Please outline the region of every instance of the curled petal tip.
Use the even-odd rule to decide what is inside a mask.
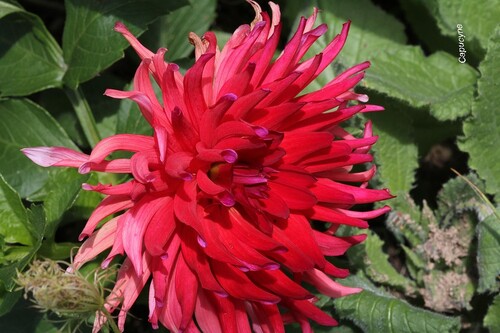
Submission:
[[[128,32],[128,30],[125,25],[125,24],[121,23],[123,22],[117,21],[114,26],[114,30],[117,32],[123,33],[124,32]]]

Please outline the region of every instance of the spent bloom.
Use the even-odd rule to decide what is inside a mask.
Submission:
[[[35,303],[35,307],[44,312],[51,311],[61,318],[65,323],[61,331],[66,327],[74,331],[90,317],[98,313],[99,316],[111,317],[105,307],[105,291],[103,285],[110,282],[111,278],[115,271],[111,269],[108,271],[98,271],[90,272],[89,276],[85,276],[78,271],[72,272],[65,271],[60,265],[61,264],[71,267],[68,263],[61,263],[47,259],[42,260],[36,260],[32,262],[27,270],[23,272],[18,272],[16,282],[24,291],[24,297],[27,298],[31,294],[31,300]],[[112,320],[108,322],[112,325]]]
[[[344,24],[341,32],[317,56],[302,60],[308,49],[328,29],[324,24],[314,27],[317,14],[301,19],[297,30],[278,58],[273,60],[282,27],[279,7],[271,2],[272,15],[262,12],[257,2],[249,1],[257,13],[252,24],[240,26],[220,51],[214,33],[208,32],[201,38],[191,33],[190,39],[195,48],[195,63],[183,76],[176,64],[164,62],[165,48],[154,53],[144,47],[120,22],[115,27],[130,43],[142,60],[136,72],[133,91],[106,90],[105,96],[135,101],[154,131],[153,136],[118,134],[100,141],[89,155],[61,147],[39,147],[22,149],[27,156],[41,166],[77,167],[81,173],[96,171],[131,174],[131,180],[118,185],[84,184],[83,189],[99,192],[106,196],[92,214],[80,236],[82,240],[87,237],[75,258],[74,265],[78,268],[104,251],[110,250],[101,267],[106,267],[116,255],[125,255],[113,293],[122,297],[108,300],[106,307],[109,312],[119,308],[118,325],[123,331],[126,314],[145,287],[149,293],[149,320],[154,328],[160,323],[174,332],[284,332],[284,324],[297,321],[306,332],[311,332],[310,319],[322,325],[337,325],[335,320],[315,306],[315,299],[305,285],[312,286],[326,296],[339,297],[360,291],[340,284],[331,278],[346,278],[349,270],[336,267],[324,257],[342,255],[350,246],[364,240],[365,235],[342,237],[334,235],[340,225],[367,228],[367,220],[388,212],[388,207],[366,212],[352,211],[352,206],[391,198],[387,190],[368,189],[366,185],[375,172],[374,166],[364,171],[352,172],[353,166],[371,162],[370,148],[377,140],[368,121],[361,137],[354,137],[339,125],[359,112],[383,110],[379,106],[364,104],[368,97],[352,91],[370,64],[365,62],[346,70],[318,91],[300,94],[338,55],[347,38],[349,22]],[[130,158],[106,159],[115,151],[133,152]],[[310,220],[324,221],[322,231],[311,228]],[[155,95],[151,75],[161,91],[160,101]],[[108,216],[113,216],[99,228],[100,222]],[[104,323],[96,320],[95,331]]]

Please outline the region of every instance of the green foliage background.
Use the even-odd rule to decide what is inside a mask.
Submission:
[[[341,326],[334,328],[316,328],[316,332],[500,332],[500,303],[498,276],[500,272],[500,224],[498,204],[500,193],[499,115],[500,95],[500,0],[494,0],[349,0],[279,0],[288,34],[300,15],[309,16],[315,6],[320,8],[318,23],[327,23],[330,29],[312,48],[309,54],[317,54],[338,33],[343,22],[351,19],[352,25],[346,46],[335,62],[308,89],[318,89],[344,69],[368,59],[372,65],[358,91],[369,94],[372,103],[385,106],[386,112],[364,116],[348,125],[358,129],[360,121],[372,120],[379,140],[374,150],[378,173],[373,186],[390,188],[397,197],[389,202],[393,210],[387,217],[373,222],[366,242],[352,249],[337,264],[352,268],[353,275],[341,283],[365,288],[362,293],[334,300],[321,297],[320,304],[340,320]],[[105,88],[123,89],[129,85],[138,61],[123,38],[112,30],[115,21],[123,21],[152,50],[164,45],[169,48],[166,58],[186,69],[193,63],[192,47],[186,40],[190,30],[200,35],[211,28],[223,42],[237,25],[252,21],[253,11],[243,0],[129,0],[67,0],[63,2],[46,0],[2,0],[0,6],[0,205],[0,331],[5,332],[56,332],[58,325],[29,307],[15,288],[12,278],[36,256],[65,260],[76,243],[76,236],[89,214],[101,198],[95,194],[81,192],[81,182],[110,182],[108,175],[79,175],[75,170],[39,168],[21,154],[20,148],[34,146],[63,146],[87,151],[101,138],[118,133],[147,133],[149,129],[133,102],[108,99],[101,95]],[[463,25],[467,62],[459,63],[457,24]],[[140,317],[147,305],[145,301],[132,312]],[[145,333],[151,330],[144,319],[138,324]],[[457,177],[451,167],[466,175]]]

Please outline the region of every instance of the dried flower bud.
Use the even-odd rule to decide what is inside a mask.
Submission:
[[[104,271],[99,268],[93,272],[93,279],[89,276],[85,276],[79,271],[73,271],[72,269],[64,270],[60,264],[71,266],[66,263],[45,259],[43,260],[35,260],[26,272],[18,272],[16,282],[24,291],[24,297],[27,299],[30,293],[36,308],[43,312],[50,311],[63,318],[71,325],[75,324],[79,325],[86,321],[97,313],[107,313],[104,307],[105,304],[104,285],[109,278],[114,274],[113,270],[108,270]]]

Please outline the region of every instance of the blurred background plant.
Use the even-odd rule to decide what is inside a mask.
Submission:
[[[317,53],[338,32],[343,21],[353,20],[346,46],[334,64],[311,85],[311,89],[323,85],[344,69],[368,59],[372,64],[359,91],[369,94],[372,103],[385,106],[386,112],[368,115],[380,137],[374,152],[379,174],[371,186],[390,188],[397,197],[389,202],[394,210],[387,216],[372,222],[367,240],[351,250],[336,265],[352,268],[353,275],[342,283],[365,288],[362,293],[338,299],[320,298],[320,305],[340,320],[342,326],[334,328],[316,327],[317,332],[344,333],[373,332],[500,332],[500,224],[498,204],[500,192],[500,155],[496,146],[500,140],[497,115],[500,102],[500,0],[495,0],[370,0],[288,0],[276,2],[282,7],[286,31],[290,31],[300,15],[310,15],[314,6],[320,8],[319,21],[329,24],[329,31],[310,52]],[[116,21],[123,21],[152,50],[165,45],[169,50],[165,58],[187,69],[193,62],[193,49],[186,37],[191,30],[201,35],[209,29],[215,31],[221,46],[236,27],[253,19],[253,11],[244,0],[133,0],[129,1],[57,0],[2,0],[0,5],[0,209],[0,329],[4,332],[55,332],[63,326],[49,313],[39,313],[23,300],[14,282],[16,271],[26,270],[33,258],[68,259],[73,247],[78,246],[77,236],[89,214],[101,199],[96,193],[81,192],[81,182],[115,182],[109,175],[82,175],[67,169],[40,169],[19,153],[19,148],[33,146],[64,146],[87,151],[101,138],[117,133],[148,133],[149,129],[133,102],[112,100],[101,95],[106,88],[122,89],[129,85],[139,60],[127,47],[126,41],[111,29]],[[131,311],[136,317],[128,318],[127,331],[150,332],[147,316],[147,296]],[[458,23],[465,34],[466,63],[459,63]],[[348,125],[356,128],[367,119],[358,118]],[[81,330],[91,330],[83,324]]]

